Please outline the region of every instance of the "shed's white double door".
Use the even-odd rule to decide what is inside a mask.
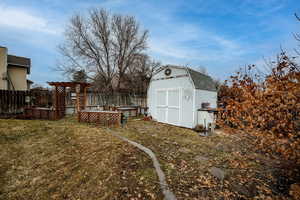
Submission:
[[[161,89],[156,91],[156,117],[158,121],[175,125],[180,125],[180,90],[181,89],[178,88],[174,89]]]

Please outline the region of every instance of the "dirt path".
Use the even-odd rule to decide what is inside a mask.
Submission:
[[[164,195],[166,200],[176,200],[176,198],[172,191],[170,190],[168,185],[166,181],[164,172],[161,170],[160,165],[155,155],[151,150],[144,146],[140,144],[130,140],[124,137],[119,135],[108,129],[109,132],[113,135],[133,145],[143,151],[147,154],[149,155],[153,162],[153,166],[154,166],[159,179],[160,186]]]

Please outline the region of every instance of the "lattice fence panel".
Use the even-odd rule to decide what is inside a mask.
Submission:
[[[79,122],[83,122],[94,123],[106,126],[116,125],[120,125],[121,119],[121,113],[117,112],[87,112],[83,111],[78,113],[78,118]]]
[[[98,115],[99,117],[98,113],[95,113],[91,112],[89,116],[89,121],[93,123],[97,123],[98,119]]]
[[[56,108],[58,111],[58,116],[56,117],[61,118],[63,118],[65,114],[65,87],[59,86],[57,88],[57,94],[56,94],[58,99],[57,104],[58,104]]]
[[[80,121],[83,122],[88,122],[88,113],[86,112],[80,112]]]

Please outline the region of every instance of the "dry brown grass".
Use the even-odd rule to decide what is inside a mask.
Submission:
[[[157,178],[150,159],[140,151],[126,143],[119,140],[108,134],[102,129],[84,124],[79,124],[70,118],[65,120],[55,121],[42,121],[34,120],[30,121],[20,120],[0,120],[0,199],[110,199],[139,199],[143,198],[150,199],[161,199],[161,195],[158,184],[149,181]]]
[[[208,137],[202,137],[192,130],[149,121],[130,121],[124,129],[116,129],[120,134],[140,143],[153,150],[162,165],[167,177],[168,182],[178,199],[263,199],[267,198],[274,199],[289,199],[288,192],[290,184],[277,179],[281,177],[283,181],[287,180],[282,173],[287,171],[280,168],[282,160],[279,158],[270,158],[258,151],[256,149],[251,142],[251,138],[247,138],[247,134],[236,134],[232,135],[224,134],[218,134]],[[213,177],[207,170],[213,166],[225,170],[226,176],[223,182]]]
[[[85,124],[80,124],[71,118],[58,121],[46,121],[0,120],[0,199],[155,199],[162,199],[158,181],[150,159],[144,153],[107,133],[106,129]],[[191,130],[153,122],[135,120],[128,123],[125,128],[112,128],[112,130],[148,147],[156,154],[166,175],[168,183],[178,199],[288,199],[288,187],[290,183],[286,183],[280,168],[282,164],[280,159],[270,158],[255,150],[249,138],[242,134],[229,135],[221,134],[208,137],[201,137]],[[212,166],[221,168],[227,173],[223,182],[213,177],[207,170]]]

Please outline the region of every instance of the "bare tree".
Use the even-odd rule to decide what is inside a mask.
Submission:
[[[148,34],[148,31],[140,31],[139,25],[133,16],[113,15],[103,9],[92,9],[86,17],[77,14],[72,17],[65,33],[65,42],[58,47],[64,59],[63,59],[58,68],[66,73],[74,73],[75,71],[84,70],[87,74],[87,78],[91,80],[98,89],[102,91],[111,91],[120,89],[120,82],[131,64],[134,63],[135,55],[143,52],[146,48],[146,42]],[[117,79],[118,83],[115,88],[113,84],[113,79]]]
[[[300,33],[294,33],[294,36],[296,40],[300,42]],[[296,18],[300,23],[300,18],[295,12],[295,16]],[[299,56],[300,54],[300,53],[298,49],[295,49],[296,52]]]
[[[298,21],[300,21],[300,17],[296,14],[298,13],[295,13],[295,16]]]
[[[75,71],[72,75],[72,81],[77,82],[86,82],[87,80],[87,76],[84,70],[78,70],[80,71]]]
[[[127,78],[128,77],[127,81],[128,83],[128,87],[132,88],[133,92],[136,93],[146,93],[149,83],[153,75],[154,71],[160,67],[161,65],[160,63],[154,60],[153,60],[148,56],[144,54],[137,54],[135,60],[134,58],[134,62],[130,65]]]
[[[117,15],[113,17],[113,24],[112,28],[113,32],[117,37],[116,38],[117,40],[113,42],[114,47],[117,52],[116,57],[118,76],[118,84],[117,89],[120,89],[120,84],[124,76],[130,65],[132,65],[136,59],[139,59],[136,55],[142,52],[146,47],[147,31],[143,32],[143,34],[139,37],[137,37],[139,29],[139,25],[138,25],[133,17],[128,16],[124,17]]]

